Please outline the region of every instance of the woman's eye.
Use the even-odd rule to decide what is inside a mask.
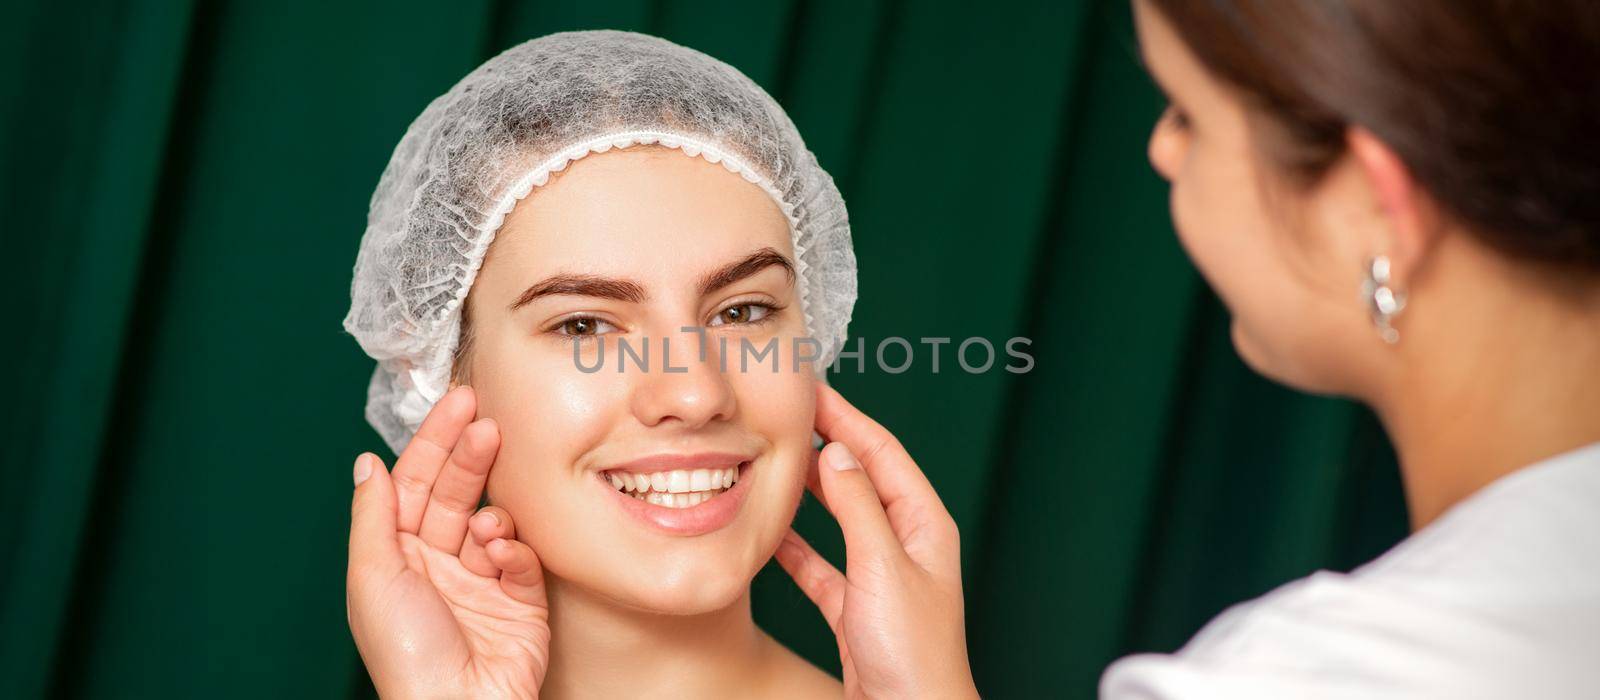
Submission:
[[[1190,128],[1191,124],[1189,117],[1184,111],[1173,105],[1169,104],[1162,117],[1171,124],[1175,129],[1186,131]]]
[[[728,307],[719,312],[712,320],[710,325],[746,324],[757,322],[765,318],[774,310],[771,306],[755,303],[745,303]]]
[[[594,317],[585,317],[581,316],[570,318],[560,323],[554,330],[562,335],[575,336],[592,336],[610,332],[614,332],[618,329],[612,324]]]

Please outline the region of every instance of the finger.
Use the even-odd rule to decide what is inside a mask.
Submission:
[[[475,539],[481,544],[486,544],[494,539],[501,538],[512,538],[516,535],[514,523],[508,511],[501,507],[490,505],[478,510],[479,515],[490,516],[482,519],[475,516],[469,523],[469,537]]]
[[[498,534],[507,529],[498,511],[502,509],[486,506],[468,520],[468,528],[460,549],[459,558],[463,565],[470,571],[484,577],[498,578],[501,572],[491,561],[485,548],[485,544],[503,535]]]
[[[484,419],[468,424],[442,469],[431,491],[418,535],[425,543],[449,554],[458,553],[467,529],[467,520],[478,508],[486,480],[499,446],[499,432],[492,419]]]
[[[819,503],[831,513],[832,509],[828,505],[825,494],[822,488],[818,468],[820,455],[820,451],[813,450],[810,454],[810,459],[806,474],[806,481],[807,489]]]
[[[502,572],[500,579],[502,589],[514,599],[533,605],[546,606],[546,600],[542,568],[534,551],[526,544],[518,540],[501,538],[489,542],[486,548],[491,560]]]
[[[379,458],[370,452],[358,456],[354,474],[357,480],[352,501],[351,526],[349,541],[349,575],[374,575],[384,578],[398,574],[405,568],[405,561],[398,540],[396,513],[396,495],[389,473]]]
[[[905,499],[922,504],[939,503],[942,511],[942,504],[928,479],[892,433],[849,403],[836,390],[819,382],[817,386],[816,430],[829,441],[844,443],[865,468],[884,503],[889,507]]]
[[[817,552],[797,533],[791,529],[785,536],[774,555],[780,565],[791,577],[804,594],[816,605],[833,631],[837,634],[847,582],[843,574]]]
[[[852,406],[832,388],[818,383],[816,428],[818,432],[848,447],[859,459],[878,494],[891,526],[900,539],[907,554],[920,565],[947,577],[957,576],[959,569],[959,542],[957,526],[929,481],[896,438],[887,430]]]
[[[430,410],[417,432],[399,456],[392,476],[398,498],[398,521],[400,530],[416,534],[424,517],[430,494],[435,482],[464,429],[473,419],[476,409],[475,395],[470,387],[460,386],[446,393]]]
[[[859,564],[904,553],[901,541],[891,526],[886,512],[872,481],[848,448],[843,443],[829,443],[822,452],[819,469],[823,489],[832,512],[842,531],[846,545],[847,570],[853,570]]]

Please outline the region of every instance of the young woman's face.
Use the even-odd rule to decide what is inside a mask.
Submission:
[[[488,483],[489,499],[512,513],[520,539],[532,545],[549,574],[615,602],[650,611],[687,614],[718,609],[736,601],[775,549],[797,509],[810,456],[814,408],[812,363],[795,364],[795,345],[806,334],[791,264],[794,258],[787,219],[764,191],[718,165],[667,148],[635,148],[584,157],[516,206],[497,235],[469,297],[472,337],[467,363],[482,415],[496,419],[504,440]],[[775,340],[778,363],[770,354],[741,368],[741,347],[762,351]],[[620,341],[632,350],[619,365]]]
[[[1347,161],[1309,191],[1298,190],[1255,153],[1244,101],[1205,70],[1162,15],[1142,0],[1134,1],[1141,52],[1146,66],[1171,102],[1150,136],[1148,155],[1153,166],[1170,184],[1170,206],[1175,226],[1185,250],[1232,314],[1231,335],[1242,360],[1264,375],[1308,391],[1332,393],[1358,392],[1360,365],[1379,341],[1360,301],[1363,258],[1378,251],[1362,250],[1374,218],[1367,216]]]

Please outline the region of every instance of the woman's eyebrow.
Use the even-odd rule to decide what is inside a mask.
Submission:
[[[792,284],[794,276],[793,267],[789,259],[774,249],[767,246],[741,259],[723,266],[705,275],[698,285],[699,296],[704,296],[751,276],[770,266],[781,266]]]
[[[642,285],[631,280],[590,275],[556,274],[529,287],[508,307],[513,311],[543,296],[558,295],[585,296],[610,299],[632,303],[643,303],[649,299]],[[780,253],[768,246],[703,276],[698,286],[699,294],[703,296],[753,275],[770,266],[781,266],[792,282],[793,278],[793,264]]]
[[[633,303],[643,303],[649,297],[641,285],[631,280],[587,275],[557,274],[527,288],[509,307],[513,311],[541,297],[551,295],[571,295],[604,298]]]

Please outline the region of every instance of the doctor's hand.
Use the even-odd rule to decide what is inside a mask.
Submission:
[[[820,610],[835,634],[839,646],[847,694],[851,697],[890,698],[977,698],[966,651],[958,528],[923,473],[892,434],[851,405],[833,389],[818,383],[816,430],[829,441],[811,472],[811,490],[839,522],[846,545],[846,566],[843,574],[792,530],[777,550],[776,559]]]
[[[515,538],[509,514],[493,506],[476,511],[501,440],[496,425],[489,418],[475,421],[476,401],[472,389],[459,386],[438,401],[389,473],[377,456],[365,452],[356,461],[347,580],[347,615],[352,634],[374,685],[382,697],[459,697],[534,698],[545,676],[549,655],[548,609],[541,567],[532,549]]]

